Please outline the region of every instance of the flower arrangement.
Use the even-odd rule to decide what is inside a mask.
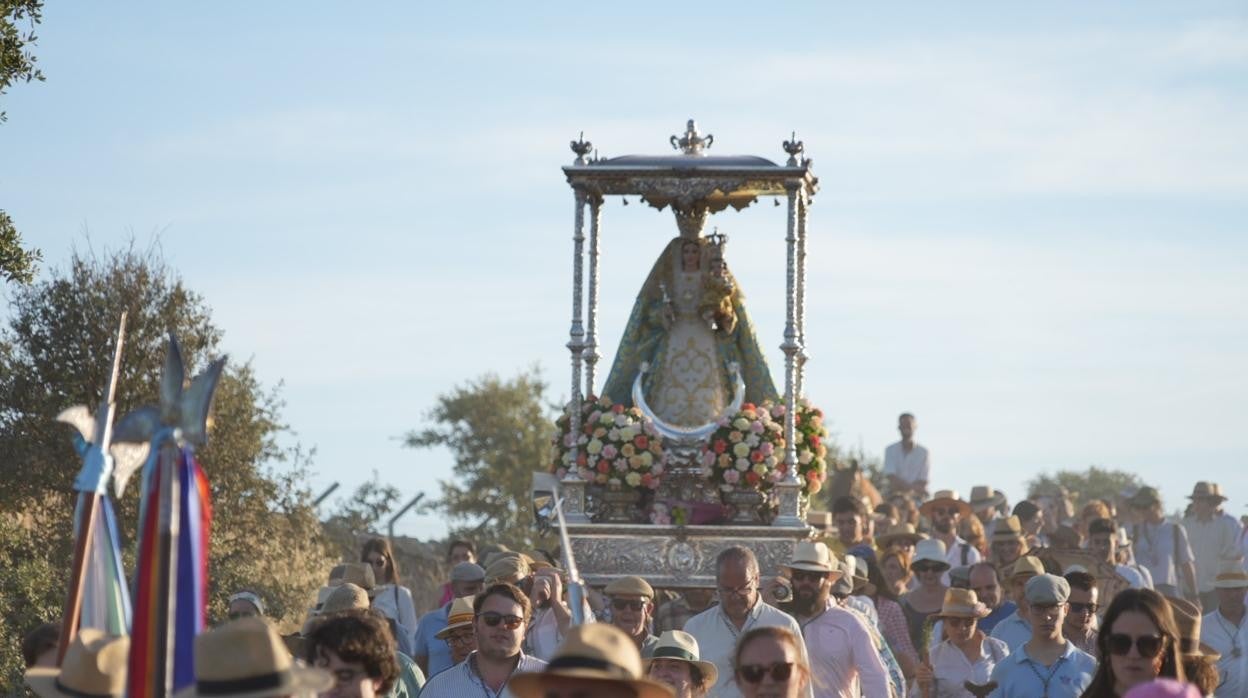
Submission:
[[[720,420],[719,427],[709,438],[703,452],[703,474],[723,491],[731,491],[742,485],[759,490],[769,489],[782,473],[785,442],[783,436],[783,423],[784,407],[780,405],[744,403],[737,413]]]
[[[556,421],[558,431],[552,441],[552,457],[551,470],[561,479],[567,475],[569,468],[575,467],[581,478],[593,484],[625,486],[636,489],[657,490],[666,462],[661,436],[650,421],[635,407],[626,408],[623,404],[615,404],[607,397],[595,398],[591,396],[582,402],[581,426],[579,435],[570,432],[570,405]],[[572,447],[576,444],[576,461],[572,462]]]
[[[797,455],[798,471],[803,487],[802,493],[808,497],[819,492],[826,480],[828,448],[824,442],[829,435],[823,421],[823,412],[804,398],[798,404],[794,414],[795,424],[795,443]]]

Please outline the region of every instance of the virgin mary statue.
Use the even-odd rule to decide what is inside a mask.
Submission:
[[[711,236],[715,239],[678,237],[670,241],[653,266],[633,306],[603,391],[613,402],[632,405],[632,386],[640,370],[646,369],[642,379],[643,396],[654,415],[667,424],[683,428],[700,427],[718,419],[734,397],[734,367],[738,369],[745,386],[744,401],[758,403],[779,398],[743,302],[743,296],[723,261],[723,237]]]

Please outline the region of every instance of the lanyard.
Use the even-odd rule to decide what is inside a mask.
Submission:
[[[1057,660],[1049,669],[1047,677],[1041,674],[1040,670],[1036,668],[1038,664],[1033,660],[1027,657],[1026,662],[1033,672],[1042,683],[1044,698],[1048,698],[1048,688],[1051,681],[1066,658],[1065,656],[1061,656]]]
[[[503,692],[511,678],[519,668],[520,664],[519,659],[500,688],[497,692],[491,690],[485,683],[484,679],[477,670],[476,661],[476,655],[475,653],[469,658],[468,667],[470,676],[474,681],[482,690],[486,698],[499,698]]]
[[[748,630],[754,618],[753,609],[747,614],[747,618],[742,628],[738,630],[734,623],[731,621],[723,611],[721,606],[719,610],[721,618],[728,628],[734,639],[735,646],[735,640],[739,639],[741,633]],[[756,605],[762,601],[756,603]]]
[[[1232,648],[1231,657],[1238,659],[1243,654],[1238,641],[1239,630],[1243,622],[1242,617],[1239,625],[1229,628],[1229,624],[1225,622],[1221,613],[1217,612],[1213,614],[1220,628],[1227,636]]]

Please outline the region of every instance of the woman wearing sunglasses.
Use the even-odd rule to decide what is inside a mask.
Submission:
[[[946,550],[943,542],[935,538],[921,541],[917,545],[910,569],[918,579],[918,586],[901,596],[900,603],[905,615],[913,647],[920,648],[927,646],[924,636],[924,629],[928,618],[941,610],[947,588],[941,579],[950,566],[946,559]]]
[[[1185,680],[1180,657],[1179,636],[1170,605],[1162,595],[1150,589],[1127,589],[1115,596],[1105,614],[1098,639],[1101,662],[1083,698],[1122,698],[1132,687],[1163,677]]]
[[[947,589],[941,611],[935,615],[943,621],[947,639],[941,642],[932,650],[928,661],[920,665],[910,695],[914,698],[925,696],[932,698],[971,698],[972,694],[965,686],[966,682],[982,685],[988,683],[994,667],[1010,653],[1004,642],[988,637],[976,625],[990,612],[971,589]]]
[[[399,570],[389,541],[384,538],[374,538],[366,541],[361,554],[361,562],[369,564],[373,570],[377,586],[371,591],[372,608],[394,622],[393,630],[400,651],[410,656],[415,654],[415,637],[418,621],[411,592],[401,584]]]
[[[742,635],[737,645],[733,660],[735,680],[745,698],[799,698],[808,695],[810,672],[800,648],[802,640],[786,628],[770,626],[755,628]]]

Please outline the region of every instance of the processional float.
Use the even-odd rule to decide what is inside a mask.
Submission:
[[[570,144],[577,159],[563,170],[574,195],[572,318],[567,346],[571,355],[571,398],[555,441],[553,475],[541,489],[558,489],[567,524],[563,527],[587,583],[601,585],[627,575],[642,575],[658,588],[712,587],[717,552],[736,543],[753,548],[763,569],[774,569],[790,559],[795,543],[811,535],[802,511],[804,485],[798,453],[800,409],[804,403],[807,212],[819,183],[796,135],[782,143],[788,158],[783,166],[761,157],[709,155],[714,136],[701,134],[691,119],[683,136],[670,138],[675,154],[600,158],[583,136]],[[724,236],[703,234],[709,217],[730,207],[742,210],[765,196],[786,200],[784,261],[777,255],[777,281],[783,272],[785,285],[784,366],[783,394],[777,394],[739,294],[723,260]],[[679,233],[660,257],[638,298],[608,377],[599,386],[600,330],[598,321],[603,204],[609,196],[635,197],[659,210],[673,211]],[[717,525],[703,525],[696,520],[645,522],[613,503],[620,490],[662,477],[655,495],[696,505],[739,495],[731,483],[758,483],[761,473],[772,505],[768,516],[760,520],[750,502],[726,508],[736,514]],[[745,439],[721,443],[713,435],[728,432],[735,414]],[[700,302],[717,278],[724,283],[720,301]],[[772,432],[781,449],[773,455],[765,445]],[[654,454],[662,452],[661,467],[653,466]],[[696,271],[709,281],[688,281]],[[718,477],[719,486],[708,485],[710,473]],[[711,385],[709,392],[697,393],[697,385]]]

